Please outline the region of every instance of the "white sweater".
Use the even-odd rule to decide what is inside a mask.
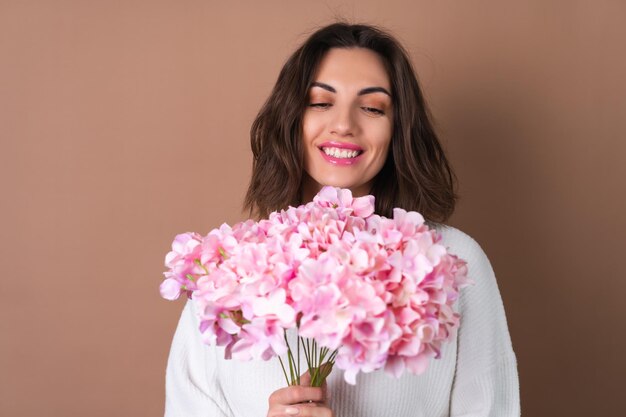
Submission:
[[[327,381],[330,407],[337,417],[439,417],[447,416],[480,417],[495,416],[499,417],[520,416],[518,379],[515,355],[512,348],[502,301],[491,265],[481,248],[471,237],[452,227],[442,227],[443,244],[452,252],[468,262],[469,276],[476,284],[462,289],[458,307],[461,314],[461,324],[456,339],[444,346],[440,360],[432,360],[426,372],[418,376],[406,373],[398,380],[380,371],[358,375],[356,385],[352,386],[344,382],[341,369],[334,369]],[[224,359],[223,349],[205,345],[201,341],[194,303],[190,300],[184,308],[172,344],[166,374],[166,392],[165,415],[169,417],[263,417],[267,413],[269,396],[274,391],[287,385],[278,360],[244,362]]]

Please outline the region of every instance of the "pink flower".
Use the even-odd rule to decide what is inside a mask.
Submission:
[[[223,225],[219,229],[215,229],[208,234],[202,241],[201,246],[202,252],[200,260],[203,265],[220,262],[227,258],[237,245],[238,244],[237,239],[233,236],[232,231],[229,226]]]
[[[172,244],[172,250],[166,255],[165,262],[165,266],[169,267],[174,274],[183,277],[188,273],[196,273],[201,272],[200,268],[194,261],[200,258],[201,250],[201,236],[195,233],[178,234]]]
[[[167,278],[161,283],[160,288],[160,293],[162,297],[169,300],[173,300],[177,299],[180,295],[181,291],[181,284],[175,279],[171,278]]]
[[[374,210],[374,197],[370,195],[362,197],[353,198],[350,189],[341,189],[325,185],[315,197],[313,201],[320,206],[336,208],[341,213],[352,213],[356,216],[363,218],[366,218],[373,214]]]
[[[286,293],[284,289],[279,288],[267,297],[258,297],[252,300],[250,307],[251,307],[252,317],[263,317],[275,320],[284,328],[289,328],[295,325],[295,310],[286,301]]]
[[[264,360],[268,360],[274,356],[286,353],[287,349],[284,339],[284,333],[285,329],[275,320],[263,318],[254,318],[251,322],[243,325],[239,340],[234,343],[231,350],[233,359],[246,360],[257,359]]]
[[[288,352],[284,337],[288,329],[297,328],[299,336],[313,339],[334,361],[348,383],[355,384],[358,373],[382,369],[398,378],[405,371],[417,374],[426,371],[430,359],[439,358],[442,344],[453,339],[460,322],[460,316],[453,308],[462,287],[469,284],[466,262],[445,250],[439,234],[428,228],[420,214],[396,208],[391,219],[374,214],[375,202],[373,196],[354,198],[350,190],[324,186],[311,203],[271,213],[268,219],[257,222],[250,220],[230,226],[224,224],[203,237],[195,233],[177,235],[165,260],[168,270],[160,287],[161,296],[171,300],[178,298],[183,291],[197,304],[203,342],[225,347],[225,357],[243,360],[266,359]]]

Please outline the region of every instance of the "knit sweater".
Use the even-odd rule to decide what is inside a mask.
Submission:
[[[480,247],[471,237],[452,227],[443,226],[437,229],[442,235],[442,242],[450,251],[468,262],[468,274],[474,285],[462,289],[457,306],[461,316],[461,322],[457,335],[450,343],[444,344],[440,358],[431,361],[427,370],[421,376],[405,373],[397,379],[379,371],[358,375],[356,386],[345,383],[341,370],[335,369],[327,379],[328,403],[336,417],[435,417],[452,416],[479,417],[496,416],[500,417],[519,416],[520,412],[518,379],[515,355],[512,348],[503,305],[494,274],[488,259]],[[225,360],[223,348],[203,345],[194,301],[188,301],[183,311],[173,340],[166,372],[166,392],[165,417],[261,417],[267,415],[268,399],[272,392],[287,385],[278,360],[245,362],[234,360]]]

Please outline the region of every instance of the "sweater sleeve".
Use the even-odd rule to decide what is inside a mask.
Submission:
[[[166,390],[165,417],[232,417],[232,416],[217,379],[217,372],[215,364],[217,357],[216,349],[203,343],[198,327],[199,323],[195,310],[195,304],[192,300],[188,300],[182,312],[173,340],[168,361],[166,373]]]
[[[516,359],[512,346],[502,301],[493,270],[487,257],[478,244],[468,236],[459,232],[461,236],[458,255],[468,261],[468,274],[475,284],[462,289],[459,304],[459,310],[461,314],[461,324],[459,328],[456,371],[452,389],[450,415],[454,417],[511,417],[520,415],[519,386]]]

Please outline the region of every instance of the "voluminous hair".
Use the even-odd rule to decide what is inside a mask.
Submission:
[[[393,113],[393,131],[388,155],[382,170],[374,177],[370,194],[375,196],[376,213],[391,218],[394,207],[421,213],[428,222],[443,223],[453,212],[457,198],[455,176],[435,132],[416,76],[406,51],[393,36],[374,26],[339,22],[322,28],[313,33],[288,59],[281,71],[270,95],[252,124],[250,135],[253,155],[253,169],[244,205],[257,218],[267,217],[270,212],[302,204],[302,186],[304,175],[304,157],[302,141],[302,119],[308,103],[308,93],[321,60],[330,48],[367,48],[377,53],[383,60],[391,85]]]

